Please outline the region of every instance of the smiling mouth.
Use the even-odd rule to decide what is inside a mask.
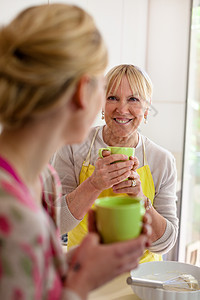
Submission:
[[[134,119],[122,119],[114,118],[114,121],[119,124],[127,124],[133,120]]]

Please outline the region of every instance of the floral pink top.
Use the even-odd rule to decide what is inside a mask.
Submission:
[[[23,183],[13,168],[4,159],[0,157],[0,299],[11,300],[25,300],[29,299],[34,300],[44,299],[46,300],[71,299],[64,295],[62,291],[62,278],[66,273],[66,267],[60,241],[53,222],[44,209],[37,205],[33,199],[28,189]],[[54,210],[49,209],[51,205],[46,205],[46,210],[50,211],[51,215],[55,217]],[[54,172],[52,167],[48,167],[48,171]],[[43,186],[45,186],[44,177],[43,178]],[[44,194],[44,198],[48,196]]]

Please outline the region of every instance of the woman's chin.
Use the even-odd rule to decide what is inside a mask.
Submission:
[[[130,123],[126,124],[122,124],[114,122],[116,123],[112,124],[106,124],[107,129],[111,132],[112,132],[112,135],[119,138],[119,137],[123,138],[130,137],[130,135],[134,135],[137,131],[138,128],[140,124],[139,123],[137,124]]]

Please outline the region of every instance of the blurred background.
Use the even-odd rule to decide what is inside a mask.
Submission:
[[[148,119],[148,124],[142,124],[140,129],[141,133],[147,136],[153,141],[172,152],[176,159],[178,176],[177,191],[178,200],[177,205],[178,215],[180,219],[180,231],[179,238],[174,249],[163,258],[167,260],[177,260],[200,266],[200,81],[200,0],[70,0],[14,0],[0,0],[0,25],[6,24],[20,11],[28,6],[42,4],[59,2],[79,5],[88,11],[94,18],[105,39],[109,52],[109,64],[107,70],[116,65],[124,63],[136,65],[146,70],[152,80],[154,87],[154,91],[150,113]],[[94,125],[103,125],[100,113],[96,118]]]

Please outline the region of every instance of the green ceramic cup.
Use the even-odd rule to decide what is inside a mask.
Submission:
[[[135,152],[135,148],[129,147],[108,147],[106,148],[100,148],[99,151],[99,157],[103,158],[102,153],[105,150],[107,150],[111,152],[111,154],[123,154],[129,156],[127,157],[134,156]]]
[[[106,148],[100,148],[99,151],[99,157],[103,158],[102,153],[104,150],[108,150],[112,153],[110,154],[123,154],[129,156],[127,157],[134,156],[135,154],[135,148],[127,147],[108,147]],[[122,160],[118,161],[116,161],[112,163],[123,162],[123,160]],[[129,180],[127,179],[129,178],[125,179],[125,180]]]
[[[141,232],[142,226],[142,219],[145,212],[144,203],[142,198],[135,198],[128,196],[112,196],[108,197],[98,198],[95,202],[96,217],[97,229],[102,239],[103,243],[110,243],[127,240],[138,237]]]

